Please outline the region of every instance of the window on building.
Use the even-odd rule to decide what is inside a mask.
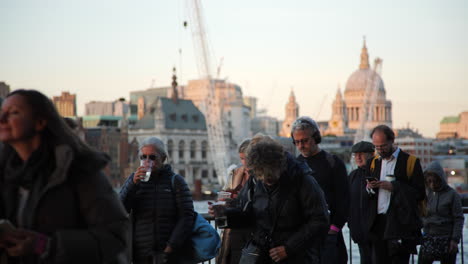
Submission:
[[[180,175],[185,178],[185,170],[183,169],[184,170],[179,170],[179,175]]]
[[[167,147],[168,151],[168,155],[170,159],[171,158],[173,154],[173,152],[174,144],[172,140],[168,140]]]
[[[208,178],[208,170],[202,170],[201,177],[204,178]]]
[[[183,140],[179,142],[179,148],[178,153],[179,159],[184,159],[184,157],[185,143]]]
[[[206,159],[207,157],[207,153],[208,145],[207,141],[203,141],[201,145],[201,149],[202,159]]]
[[[190,146],[190,158],[193,159],[195,158],[196,154],[196,143],[195,141],[191,141]]]

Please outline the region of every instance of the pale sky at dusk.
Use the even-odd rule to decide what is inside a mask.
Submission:
[[[260,108],[267,108],[268,114],[281,119],[292,86],[300,107],[300,115],[308,115],[319,120],[328,120],[331,115],[331,104],[339,84],[343,92],[348,77],[359,67],[362,36],[366,35],[371,64],[376,56],[383,59],[383,79],[388,99],[392,101],[394,127],[399,128],[409,123],[427,137],[434,137],[439,128],[439,123],[443,116],[456,115],[468,109],[468,0],[369,1],[251,1],[203,0],[209,40],[214,53],[213,62],[215,67],[224,56],[221,77],[242,87],[244,94],[258,97]],[[112,0],[54,0],[1,0],[0,5],[0,81],[6,81],[13,89],[22,88],[38,89],[49,96],[59,95],[62,90],[78,94],[78,114],[84,113],[84,104],[92,100],[114,100],[120,97],[129,97],[129,91],[147,89],[154,78],[156,86],[170,86],[171,69],[175,65],[179,70],[179,84],[185,84],[187,79],[198,79],[190,29],[183,29],[182,22],[189,19],[183,0],[144,0],[134,1]]]

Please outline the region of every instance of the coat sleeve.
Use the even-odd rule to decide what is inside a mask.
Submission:
[[[330,224],[342,229],[347,220],[349,213],[349,203],[350,199],[349,184],[346,168],[342,160],[334,156],[336,163],[333,169],[334,180],[332,182],[335,196],[333,208],[330,208],[332,214],[330,218]]]
[[[178,219],[175,227],[171,234],[168,244],[174,249],[180,248],[186,241],[187,238],[191,235],[193,227],[194,219],[194,210],[192,196],[190,191],[186,183],[182,177],[178,175],[174,175],[175,179],[174,178],[175,198],[176,202]]]
[[[302,201],[301,205],[305,222],[298,230],[289,237],[285,244],[287,254],[291,256],[300,251],[303,251],[307,245],[307,242],[314,238],[322,237],[329,231],[329,216],[325,198],[323,192],[313,177],[306,175],[300,186],[299,193],[299,198]]]
[[[54,235],[53,239],[55,247],[52,263],[108,263],[115,260],[116,256],[124,250],[128,245],[126,236],[130,226],[128,215],[122,205],[116,194],[105,175],[100,172],[96,174],[80,175],[74,184],[79,202],[79,210],[85,226],[81,228],[58,230]]]
[[[454,220],[453,225],[452,236],[452,240],[458,243],[461,237],[463,230],[464,218],[462,206],[461,201],[459,194],[454,191],[453,190],[452,211],[452,215]]]
[[[127,212],[130,213],[132,209],[133,204],[135,197],[136,191],[138,188],[137,183],[136,185],[133,181],[134,173],[132,173],[126,180],[120,191],[119,195],[120,199],[124,206]]]

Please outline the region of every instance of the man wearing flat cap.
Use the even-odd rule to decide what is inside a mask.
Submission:
[[[350,208],[348,224],[353,241],[358,244],[360,253],[361,263],[364,264],[371,264],[371,244],[368,238],[368,227],[367,223],[368,213],[368,201],[366,189],[366,173],[365,169],[366,165],[366,161],[373,157],[375,148],[373,144],[365,141],[361,141],[352,146],[351,153],[352,151],[354,160],[358,168],[352,171],[349,176],[350,190]]]

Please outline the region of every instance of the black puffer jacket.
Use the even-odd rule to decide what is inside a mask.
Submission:
[[[288,257],[283,263],[318,263],[318,244],[328,231],[329,219],[326,202],[322,190],[314,179],[312,170],[303,163],[297,161],[291,156],[287,154],[287,170],[281,174],[277,188],[271,189],[258,180],[255,185],[252,178],[246,188],[253,188],[252,206],[242,213],[240,209],[227,211],[228,223],[234,228],[253,220],[256,227],[254,234],[254,242],[260,245],[265,244],[264,237],[269,233],[278,212],[278,203],[282,203],[275,231],[272,236],[272,243],[263,246],[270,248],[280,246],[285,246]],[[270,263],[271,259],[264,263]]]
[[[121,190],[120,195],[121,200],[129,213],[132,213],[133,219],[133,255],[134,259],[142,258],[150,255],[154,252],[158,252],[163,251],[166,245],[170,245],[175,252],[181,249],[190,234],[193,227],[194,217],[194,213],[192,197],[189,189],[182,176],[173,173],[170,165],[165,165],[158,172],[154,172],[148,182],[133,183],[133,174],[129,176]],[[171,180],[174,176],[174,189],[173,191]]]

